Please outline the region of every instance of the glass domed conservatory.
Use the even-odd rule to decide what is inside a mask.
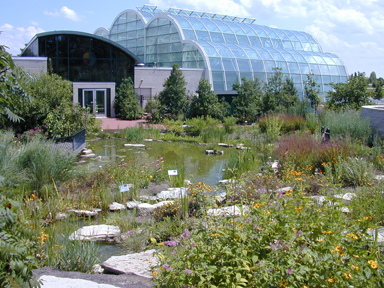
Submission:
[[[166,11],[153,6],[146,5],[136,10],[126,10],[120,13],[113,22],[111,29],[97,28],[95,34],[118,43],[134,54],[148,67],[171,67],[175,62],[182,68],[201,68],[205,70],[204,77],[208,79],[217,94],[231,94],[232,85],[244,77],[250,79],[258,78],[262,81],[266,81],[274,72],[274,68],[279,67],[284,75],[291,78],[301,95],[303,91],[303,80],[307,80],[305,75],[313,73],[316,81],[320,86],[320,95],[323,99],[331,88],[327,83],[347,82],[347,72],[345,66],[336,55],[324,52],[318,42],[309,33],[273,28],[256,24],[255,19],[244,18],[218,14],[171,8]]]

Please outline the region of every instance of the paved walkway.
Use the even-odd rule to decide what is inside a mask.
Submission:
[[[102,122],[101,128],[104,130],[116,130],[128,128],[137,126],[145,124],[147,121],[142,119],[136,120],[122,120],[115,118],[99,118],[103,121]]]

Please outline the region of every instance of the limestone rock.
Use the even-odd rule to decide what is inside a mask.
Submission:
[[[187,192],[186,193],[186,188],[168,188],[168,189],[157,194],[157,199],[163,200],[168,199],[177,199],[183,196],[184,197],[186,196]]]
[[[347,193],[343,194],[339,194],[334,196],[336,198],[345,200],[350,201],[355,197],[357,197],[357,194],[353,193]]]
[[[41,281],[41,286],[39,287],[46,288],[59,288],[57,287],[64,288],[117,288],[119,287],[107,284],[102,284],[87,280],[79,279],[65,278],[46,275],[44,275],[39,278],[39,281]]]
[[[63,213],[59,212],[55,214],[57,215],[56,216],[55,219],[58,220],[63,220],[70,217],[69,216],[67,213]]]
[[[145,145],[143,144],[124,144],[125,147],[145,147]]]
[[[241,211],[239,207],[235,205],[231,206],[218,208],[212,208],[208,209],[207,214],[207,215],[214,216],[237,216],[241,215]],[[249,210],[250,209],[246,206],[243,206],[243,213],[247,213]]]
[[[88,154],[79,155],[81,156],[79,157],[87,158],[96,157],[96,154],[92,153]]]
[[[275,190],[275,193],[280,193],[284,194],[290,191],[293,191],[293,188],[288,186],[289,187],[278,188],[280,189]]]
[[[380,227],[382,228],[377,228],[377,242],[380,243],[384,243],[384,227]],[[376,238],[376,231],[375,229],[371,230],[373,229],[368,229],[367,233],[372,236],[372,238],[375,242]]]
[[[141,205],[141,202],[137,201],[130,201],[126,203],[128,209],[132,209],[136,208],[140,203]]]
[[[120,256],[113,256],[103,263],[101,265],[107,273],[120,274],[133,274],[144,277],[148,278],[152,278],[151,268],[157,266],[158,262],[157,257],[153,255],[156,251],[154,249],[143,252],[137,253]]]
[[[151,204],[146,203],[142,203],[137,206],[137,215],[140,216],[144,216],[149,215],[158,207],[160,207],[169,203],[173,203],[173,201],[163,201],[153,205]]]
[[[73,213],[77,216],[80,217],[84,216],[86,217],[90,217],[97,216],[99,211],[98,211],[95,209],[91,211],[89,210],[75,210],[71,209],[73,210],[68,210],[69,213]]]
[[[145,201],[157,201],[157,197],[155,196],[145,195],[141,195],[140,198],[140,200]]]
[[[82,152],[82,154],[86,155],[91,154],[94,152],[90,149],[84,149]]]
[[[79,229],[73,233],[69,236],[69,240],[75,240],[96,241],[106,241],[110,242],[114,240],[116,238],[120,236],[120,228],[117,226],[110,225],[106,225],[102,224],[104,225],[97,225],[85,226]]]
[[[109,205],[108,209],[111,211],[115,211],[124,210],[127,208],[125,205],[115,202],[113,202],[113,203]]]
[[[143,141],[148,142],[153,142],[153,139],[143,139]]]

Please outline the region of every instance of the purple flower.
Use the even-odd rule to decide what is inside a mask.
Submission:
[[[192,271],[188,269],[185,269],[185,273],[189,275],[193,272]]]
[[[275,245],[271,243],[270,242],[270,246],[272,251],[276,250],[276,245]]]
[[[134,230],[131,230],[127,232],[124,234],[127,236],[134,234]]]
[[[166,271],[167,270],[172,271],[174,269],[167,264],[164,264],[163,267]]]
[[[255,234],[251,236],[254,238],[258,238],[258,235]]]
[[[168,246],[173,247],[177,245],[178,244],[174,241],[164,241],[163,243]]]
[[[170,255],[173,256],[174,256],[174,252],[171,252]]]
[[[184,233],[182,235],[183,238],[190,238],[191,236],[191,235],[188,229],[185,229]]]
[[[288,274],[293,274],[293,270],[291,269],[287,269],[286,272]]]
[[[196,245],[196,243],[192,241],[191,244],[192,247],[195,247]]]
[[[248,217],[246,221],[246,223],[250,223],[252,219],[249,217]]]

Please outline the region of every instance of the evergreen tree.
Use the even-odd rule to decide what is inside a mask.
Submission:
[[[234,116],[242,120],[240,121],[256,122],[258,115],[260,117],[262,104],[261,105],[262,91],[261,84],[258,78],[254,80],[243,78],[241,83],[236,82],[233,86],[233,90],[237,91],[238,95],[234,97],[232,103],[234,111]]]
[[[180,115],[185,115],[188,109],[189,103],[187,96],[186,83],[185,78],[178,64],[174,64],[170,75],[165,81],[163,85],[164,89],[159,93],[158,99],[161,106],[161,110],[163,114],[168,114],[172,118],[176,118]]]
[[[307,75],[307,80],[304,81],[304,86],[305,96],[310,102],[311,107],[315,109],[315,112],[320,103],[320,99],[318,95],[320,91],[318,87],[320,86],[315,82],[313,78],[313,74],[309,75]]]
[[[132,120],[139,119],[142,115],[143,111],[138,102],[138,98],[135,91],[133,82],[131,78],[123,79],[123,81],[117,90],[114,105],[116,114],[120,118],[124,120]]]
[[[205,120],[209,116],[213,118],[217,118],[221,119],[225,117],[227,113],[225,107],[220,103],[216,94],[212,91],[211,86],[206,79],[201,79],[197,91],[198,96],[194,96],[191,103],[190,108],[189,117],[196,117],[203,116]]]
[[[376,74],[373,70],[373,72],[371,72],[369,79],[369,83],[375,84],[377,80]]]
[[[384,92],[383,87],[384,89],[384,84],[383,84],[379,82],[377,82],[377,86],[376,84],[374,95],[373,98],[379,100],[383,99],[384,97]]]

